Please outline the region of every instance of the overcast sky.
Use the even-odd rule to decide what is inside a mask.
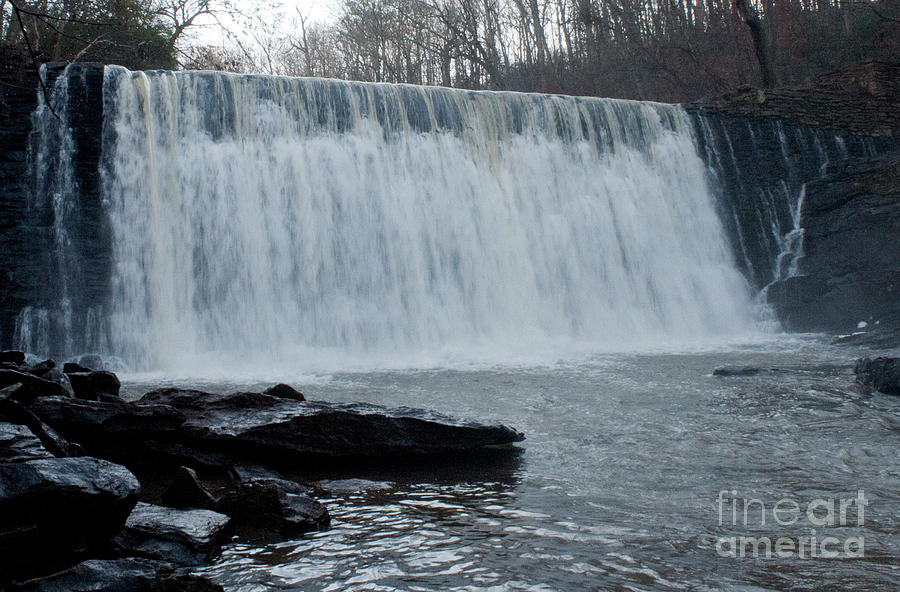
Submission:
[[[275,23],[283,28],[290,28],[297,20],[297,10],[299,9],[309,22],[327,22],[331,20],[336,0],[232,0],[233,4],[246,13],[250,14],[255,12],[267,22]],[[213,19],[207,18],[197,22],[202,25],[194,28],[193,36],[201,43],[220,45],[224,44],[225,38]],[[240,29],[241,25],[223,18],[223,22],[237,33]]]

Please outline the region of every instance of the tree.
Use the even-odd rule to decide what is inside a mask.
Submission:
[[[770,42],[766,31],[755,8],[750,4],[749,0],[734,0],[734,6],[749,29],[756,57],[759,65],[763,87],[770,88],[777,85],[777,79],[773,64],[773,48]]]

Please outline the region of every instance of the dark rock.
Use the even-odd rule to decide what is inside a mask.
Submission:
[[[121,530],[138,499],[139,485],[133,474],[123,467],[104,460],[88,457],[72,458],[47,458],[0,466],[0,554],[3,558],[0,568],[0,577],[31,573],[49,558],[71,556],[85,549],[99,547]]]
[[[76,373],[90,372],[95,371],[92,369],[74,362],[66,362],[63,367],[63,372],[67,374]]]
[[[20,366],[24,363],[25,359],[25,353],[21,351],[6,350],[4,351],[0,351],[0,363],[9,363],[17,365],[15,366]]]
[[[22,592],[162,592],[163,589],[159,578],[160,562],[141,559],[128,558],[113,560],[88,560],[62,572],[43,578],[26,581],[16,588]]]
[[[74,396],[74,392],[73,387],[67,375],[57,368],[53,368],[44,373],[42,377],[45,380],[56,383],[62,387],[69,396]]]
[[[0,369],[5,370],[18,370],[20,365],[16,364],[7,362],[0,362]]]
[[[315,484],[317,488],[328,493],[342,495],[375,492],[389,491],[395,488],[394,483],[383,481],[373,481],[365,479],[351,478],[349,479],[324,480]]]
[[[900,151],[878,156],[852,160],[833,166],[824,178],[808,184],[801,214],[804,256],[799,262],[798,275],[777,282],[768,288],[767,299],[774,306],[786,328],[797,331],[833,331],[846,333],[856,330],[860,322],[887,330],[900,328],[897,312],[898,293],[900,286],[900,200]]]
[[[32,402],[29,409],[67,439],[81,443],[91,454],[100,455],[125,463],[148,462],[224,469],[244,461],[295,465],[301,461],[331,465],[343,461],[352,462],[438,456],[471,462],[473,453],[502,450],[523,439],[523,435],[505,426],[465,422],[425,411],[404,408],[392,409],[366,404],[333,404],[282,399],[259,393],[240,393],[222,395],[165,388],[146,395],[137,403],[106,403],[56,397],[42,397]]]
[[[93,559],[86,561],[51,576],[27,581],[16,586],[16,590],[23,592],[225,592],[222,587],[198,575],[181,573],[171,564],[148,559],[130,558],[106,560]]]
[[[857,381],[876,390],[887,394],[900,395],[900,358],[893,358],[881,357],[876,359],[866,358],[858,360],[854,369]]]
[[[97,397],[97,401],[100,402],[115,404],[125,404],[125,401],[118,395],[113,394],[104,392],[100,392]]]
[[[177,470],[171,483],[163,495],[162,502],[167,506],[178,508],[197,508],[213,510],[217,508],[217,501],[203,486],[198,479],[197,474],[193,469],[182,466]]]
[[[274,458],[364,459],[438,455],[456,456],[521,441],[525,436],[509,427],[466,422],[423,410],[404,408],[393,409],[362,403],[338,404],[282,399],[259,393],[238,393],[223,395],[163,388],[145,395],[140,402],[174,407],[185,415],[184,436],[196,445],[263,458],[269,463]]]
[[[300,401],[304,401],[306,400],[303,394],[288,385],[283,383],[278,384],[266,389],[263,393],[277,398],[290,399]]]
[[[120,390],[120,382],[118,378],[114,373],[106,371],[94,371],[90,372],[73,372],[68,374],[75,396],[82,399],[93,400],[98,400],[100,393],[108,393],[114,395],[118,395]]]
[[[62,396],[66,397],[70,396],[70,391],[60,384],[36,376],[29,373],[12,370],[0,370],[0,388],[4,388],[12,385],[18,383],[22,385],[18,390],[15,399],[22,401],[28,401],[37,397],[48,396]]]
[[[167,561],[183,565],[195,565],[203,563],[219,552],[226,535],[226,528],[229,522],[229,517],[213,511],[202,509],[185,510],[147,504],[142,502],[137,504],[127,521],[124,530],[113,540],[114,547],[127,555],[134,555]]]
[[[750,366],[721,366],[723,367],[718,367],[713,370],[713,376],[754,376],[759,374],[762,370],[761,368]]]
[[[52,454],[42,445],[40,440],[35,436],[27,426],[4,422],[0,422],[0,464],[19,462],[43,458],[53,458]]]
[[[56,368],[56,364],[52,359],[48,359],[32,364],[27,364],[23,366],[20,366],[20,371],[41,377],[50,370]]]
[[[326,507],[309,495],[309,489],[294,482],[276,478],[255,478],[239,484],[222,495],[218,501],[219,510],[234,518],[236,522],[255,531],[273,531],[285,536],[290,536],[308,531],[326,528],[331,521]]]
[[[40,441],[44,447],[53,455],[59,457],[79,456],[83,452],[80,446],[67,441],[42,421],[33,412],[14,400],[0,400],[0,416],[14,423],[26,426]]]

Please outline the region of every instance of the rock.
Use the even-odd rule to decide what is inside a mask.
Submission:
[[[185,510],[165,507],[139,502],[125,524],[125,528],[113,541],[114,548],[127,554],[140,556],[167,561],[183,565],[198,565],[208,560],[219,551],[225,539],[229,517],[210,510],[201,509]]]
[[[273,531],[285,536],[290,536],[313,530],[326,528],[330,522],[330,517],[325,506],[310,496],[308,488],[291,481],[275,478],[253,478],[238,485],[222,495],[218,501],[219,510],[229,515],[239,524],[255,531]]]
[[[11,464],[0,465],[0,557],[0,577],[32,573],[50,559],[71,556],[86,549],[99,547],[121,530],[138,499],[140,486],[133,474],[123,467],[104,460],[88,457],[72,458],[46,458]]]
[[[80,456],[83,452],[81,447],[67,441],[43,422],[30,410],[13,400],[0,400],[0,416],[5,418],[14,423],[24,425],[39,439],[42,444],[52,455],[59,457]]]
[[[74,362],[66,362],[63,367],[63,372],[67,374],[76,373],[90,372],[95,371],[92,369]]]
[[[40,440],[26,426],[4,422],[0,422],[0,463],[14,463],[43,458],[53,458],[52,454],[42,445]]]
[[[122,462],[152,462],[156,464],[224,469],[240,462],[254,462],[266,465],[316,462],[333,466],[339,462],[365,462],[412,457],[443,457],[471,463],[474,453],[508,449],[508,445],[523,439],[523,435],[505,426],[465,422],[420,410],[387,408],[364,404],[333,404],[282,399],[259,393],[240,393],[222,395],[165,388],[146,395],[137,403],[107,403],[57,397],[42,397],[32,402],[29,409],[66,438],[83,444],[90,453]]]
[[[200,508],[213,510],[217,508],[217,501],[203,486],[200,482],[195,471],[190,468],[182,466],[176,472],[174,478],[161,499],[164,505],[176,508]]]
[[[851,333],[858,329],[861,320],[872,328],[878,320],[884,329],[890,328],[890,319],[894,318],[893,329],[899,329],[897,291],[900,284],[900,233],[900,185],[897,181],[900,170],[900,151],[833,164],[826,176],[807,185],[801,216],[803,228],[803,256],[799,262],[798,275],[776,282],[766,290],[768,302],[772,304],[786,328],[793,331],[824,331]],[[900,346],[900,342],[894,340],[893,347]]]
[[[352,478],[348,479],[328,480],[321,481],[315,484],[318,489],[333,494],[344,495],[357,493],[390,491],[396,487],[393,483],[384,481],[374,481],[363,479]]]
[[[170,564],[154,560],[134,558],[124,558],[111,560],[90,559],[56,574],[43,578],[30,580],[17,585],[16,589],[22,592],[225,592],[222,587],[198,575],[180,573]]]
[[[98,400],[101,393],[106,393],[118,396],[120,389],[120,382],[118,378],[114,373],[106,371],[92,371],[90,372],[73,372],[68,374],[75,396],[82,399],[93,400]]]
[[[20,365],[20,371],[28,373],[37,376],[42,376],[50,370],[55,368],[57,364],[52,360],[48,359],[35,363]]]
[[[45,380],[56,383],[64,389],[68,396],[74,396],[75,394],[73,388],[68,376],[60,370],[56,368],[53,368],[44,373],[42,377]]]
[[[41,378],[29,373],[12,370],[0,370],[0,388],[4,388],[12,385],[18,383],[22,385],[14,397],[18,400],[23,401],[28,401],[37,397],[48,396],[71,396],[70,391],[60,384],[52,381]]]
[[[460,456],[521,441],[524,435],[504,425],[488,425],[462,421],[427,411],[407,408],[392,409],[363,403],[337,404],[281,399],[260,393],[238,393],[223,395],[173,389],[163,389],[146,394],[140,402],[174,407],[185,415],[183,434],[193,445],[221,451],[234,451],[270,464],[272,459],[327,459],[332,463],[337,459],[383,459],[416,456]]]
[[[713,369],[713,376],[753,376],[758,374],[763,370],[759,368],[751,366],[723,366]]]
[[[287,384],[279,383],[263,391],[264,394],[283,399],[290,399],[300,401],[306,401],[304,395]]]
[[[866,358],[858,360],[854,369],[857,382],[875,389],[886,394],[900,395],[900,358],[879,357],[874,359]]]
[[[17,366],[21,366],[25,361],[25,353],[21,351],[7,350],[3,351],[0,351],[0,363],[9,363],[14,364]]]

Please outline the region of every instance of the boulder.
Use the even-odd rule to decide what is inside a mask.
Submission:
[[[120,382],[118,378],[114,373],[107,371],[91,371],[87,372],[72,372],[67,375],[74,391],[74,396],[82,399],[93,400],[98,400],[101,394],[107,393],[118,396],[120,389]]]
[[[74,556],[86,549],[99,547],[120,531],[138,499],[140,486],[133,474],[123,467],[104,460],[88,457],[71,458],[46,458],[11,464],[0,465],[0,557],[0,577],[33,572],[44,565],[48,559]]]
[[[68,396],[74,396],[75,394],[71,383],[68,376],[63,372],[56,368],[52,368],[43,374],[41,378],[50,382],[55,383],[62,387]]]
[[[263,393],[277,398],[290,399],[300,401],[306,401],[304,395],[292,387],[284,383],[280,383],[271,387],[270,387],[263,391]]]
[[[362,403],[337,404],[283,399],[260,393],[243,392],[224,395],[174,389],[163,389],[146,394],[140,403],[173,407],[185,415],[182,433],[192,445],[224,451],[233,451],[271,463],[271,459],[337,460],[342,459],[384,459],[423,456],[460,456],[521,441],[525,436],[509,427],[462,421],[428,411],[408,408],[390,408]]]
[[[183,565],[197,565],[206,561],[219,552],[226,536],[229,517],[210,510],[200,509],[186,510],[154,505],[140,502],[136,506],[126,522],[124,530],[114,539],[113,544],[115,549],[129,556],[139,556],[171,562]]]
[[[27,363],[23,365],[20,365],[20,371],[28,373],[37,376],[42,376],[50,370],[56,368],[56,364],[51,358],[33,363]]]
[[[22,592],[225,592],[222,587],[198,575],[181,573],[171,564],[153,560],[136,558],[124,558],[111,560],[91,559],[48,577],[30,580],[17,585],[16,589]]]
[[[325,529],[330,523],[330,518],[327,508],[312,497],[308,488],[294,482],[283,479],[270,477],[255,477],[239,483],[224,493],[218,500],[218,510],[231,516],[239,526],[247,527],[256,532],[274,532],[284,536],[291,536],[312,530]]]
[[[78,456],[83,454],[81,447],[67,441],[37,417],[31,410],[14,400],[0,398],[0,417],[14,423],[26,426],[40,441],[43,447],[47,449],[53,456],[61,457]]]
[[[713,376],[723,376],[727,377],[734,376],[754,376],[763,371],[761,368],[750,366],[723,366],[713,369]]]
[[[900,395],[900,358],[879,357],[874,359],[864,358],[857,361],[854,370],[857,382],[870,387],[886,394]]]
[[[53,458],[52,454],[42,445],[40,441],[27,426],[4,422],[0,422],[0,463],[14,463],[43,458]]]
[[[238,393],[223,395],[175,389],[166,389],[149,393],[136,403],[108,403],[58,397],[42,397],[29,404],[35,414],[66,438],[83,444],[90,453],[125,462],[150,462],[176,467],[180,465],[221,469],[246,461],[267,465],[292,465],[318,463],[334,466],[338,462],[366,462],[414,457],[443,457],[471,463],[473,453],[509,449],[509,445],[523,439],[523,435],[506,426],[465,422],[425,411],[405,408],[393,409],[367,404],[334,404],[283,399],[260,393]]]
[[[78,373],[91,372],[95,370],[79,364],[75,362],[66,362],[63,367],[63,372],[67,374]]]
[[[0,388],[4,388],[16,384],[21,384],[14,398],[21,401],[29,401],[35,398],[45,396],[71,396],[71,390],[56,382],[39,377],[27,372],[4,369],[0,369]]]
[[[200,508],[213,510],[217,508],[217,501],[204,487],[200,482],[196,473],[193,469],[182,466],[177,470],[171,483],[163,495],[162,501],[165,505],[176,508]]]
[[[5,350],[0,352],[0,363],[9,363],[18,366],[22,365],[25,361],[25,353],[21,351]]]

